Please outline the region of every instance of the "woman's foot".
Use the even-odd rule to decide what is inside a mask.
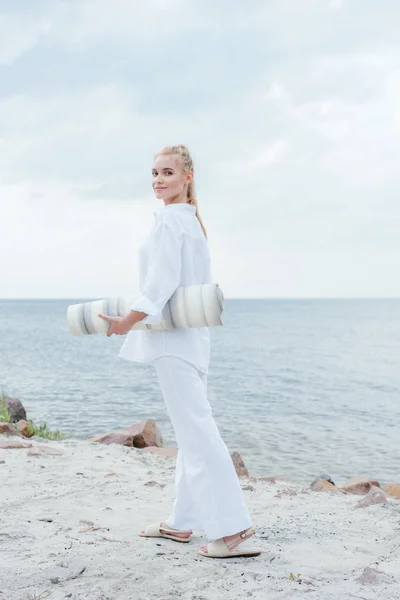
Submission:
[[[239,532],[230,536],[227,536],[222,538],[223,540],[227,545],[229,548],[229,542],[231,542],[246,531],[247,530],[243,530]],[[207,553],[208,551],[207,545],[205,545],[200,548],[203,552]],[[240,544],[244,539],[239,542]]]
[[[162,522],[159,527],[159,531],[160,533],[168,536],[169,534],[176,538],[184,540],[189,540],[193,532],[190,530],[185,531],[172,528],[164,522]],[[140,533],[141,536],[145,536],[146,532],[143,528]]]
[[[262,551],[256,547],[251,548],[247,547],[241,549],[237,547],[243,542],[254,535],[255,531],[254,526],[235,534],[218,539],[212,542],[207,545],[201,546],[199,553],[204,556],[210,556],[216,558],[226,558],[230,556],[258,556]]]
[[[186,539],[190,538],[192,534],[192,531],[190,530],[185,531],[172,528],[169,526],[164,522],[162,522],[160,527],[160,531],[163,533],[173,532],[174,536],[179,538]]]

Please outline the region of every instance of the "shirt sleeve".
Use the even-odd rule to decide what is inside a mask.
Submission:
[[[171,224],[162,221],[157,224],[153,234],[148,264],[143,287],[142,295],[130,307],[131,310],[145,313],[150,316],[157,315],[162,312],[164,307],[179,286],[181,274],[181,259],[182,237],[181,232],[176,230]]]

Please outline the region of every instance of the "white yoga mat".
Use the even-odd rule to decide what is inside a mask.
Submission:
[[[150,324],[138,323],[131,329],[136,330],[150,329],[155,330],[160,330],[180,328],[197,328],[207,326],[219,326],[223,324],[221,318],[224,306],[224,294],[217,284],[205,284],[197,286],[190,286],[178,288],[165,307],[158,323]],[[67,323],[72,334],[78,336],[108,333],[109,323],[97,315],[101,313],[110,316],[124,316],[130,309],[137,297],[120,298],[98,300],[69,306],[67,310]]]

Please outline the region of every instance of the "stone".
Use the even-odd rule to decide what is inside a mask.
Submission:
[[[336,485],[330,476],[331,475],[326,474],[322,474],[318,476],[320,477],[319,478],[327,481],[333,485]]]
[[[18,430],[22,435],[23,436],[28,438],[33,436],[34,435],[32,431],[31,430],[29,423],[25,420],[22,419],[17,422],[16,426]]]
[[[88,438],[90,442],[101,443],[108,445],[111,444],[117,444],[129,447],[133,447],[133,438],[129,433],[120,431],[115,431],[107,433],[94,435]]]
[[[328,480],[320,478],[316,478],[312,483],[310,487],[312,491],[321,492],[332,492],[337,493],[341,491],[342,491],[343,494],[343,491],[338,489],[335,485],[328,481]]]
[[[11,398],[7,396],[4,396],[4,403],[10,415],[11,422],[17,422],[22,419],[26,420],[27,418],[26,411],[23,405],[19,399],[15,398]]]
[[[400,499],[400,483],[392,483],[383,487],[383,490],[388,494],[398,499]]]
[[[296,489],[292,488],[288,488],[283,490],[282,490],[275,494],[274,497],[280,498],[286,496],[296,496],[297,494],[297,493]]]
[[[371,567],[366,567],[361,574],[356,580],[362,584],[371,584],[390,583],[391,577],[382,571]]]
[[[153,419],[148,419],[123,429],[133,435],[134,447],[138,448],[151,447],[162,447],[162,438],[161,433],[157,424]]]
[[[360,508],[364,508],[376,504],[387,503],[388,501],[386,497],[385,493],[381,488],[376,486],[372,486],[366,496],[358,502],[355,506],[356,509]]]
[[[34,446],[29,450],[28,451],[27,455],[30,456],[56,455],[61,455],[64,453],[59,449],[58,449],[48,446],[40,445],[36,445],[38,446]]]
[[[163,484],[159,483],[154,480],[152,480],[145,483],[144,484],[145,486],[152,487],[158,487],[162,488],[165,487],[165,484]]]
[[[379,487],[380,489],[380,485],[378,481],[372,478],[364,476],[357,476],[350,479],[344,484],[338,487],[342,490],[348,493],[358,495],[364,495],[368,493],[372,486]]]
[[[20,436],[20,434],[12,424],[0,422],[0,434],[19,436]]]
[[[178,452],[178,448],[168,447],[160,447],[150,446],[145,448],[144,447],[144,451],[148,452],[154,455],[167,457],[176,458]]]
[[[151,419],[147,419],[146,421],[142,421],[133,425],[120,430],[103,434],[94,435],[89,437],[89,441],[106,444],[118,444],[130,447],[142,448],[154,446],[159,448],[162,444],[162,440],[160,431],[155,421]]]
[[[272,484],[276,484],[278,480],[279,481],[288,481],[290,480],[286,477],[280,476],[271,476],[269,477],[260,477],[255,479],[258,481],[259,481]]]
[[[151,453],[155,455],[167,457],[176,458],[178,452],[177,448],[169,448],[151,446],[143,449],[146,451]],[[239,477],[248,477],[249,475],[242,458],[238,452],[232,452],[231,457],[236,471]]]
[[[0,449],[12,449],[27,448],[31,448],[32,444],[26,442],[21,440],[14,440],[12,441],[0,441]]]
[[[232,459],[236,472],[239,477],[249,477],[249,474],[247,469],[241,456],[238,452],[233,452],[230,454]]]

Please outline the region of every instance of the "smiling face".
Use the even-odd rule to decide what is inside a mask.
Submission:
[[[163,200],[166,205],[172,198],[177,201],[186,202],[187,192],[187,187],[192,178],[193,173],[183,173],[181,164],[179,158],[173,155],[161,155],[156,156],[153,166],[152,173],[152,184],[156,197]]]

